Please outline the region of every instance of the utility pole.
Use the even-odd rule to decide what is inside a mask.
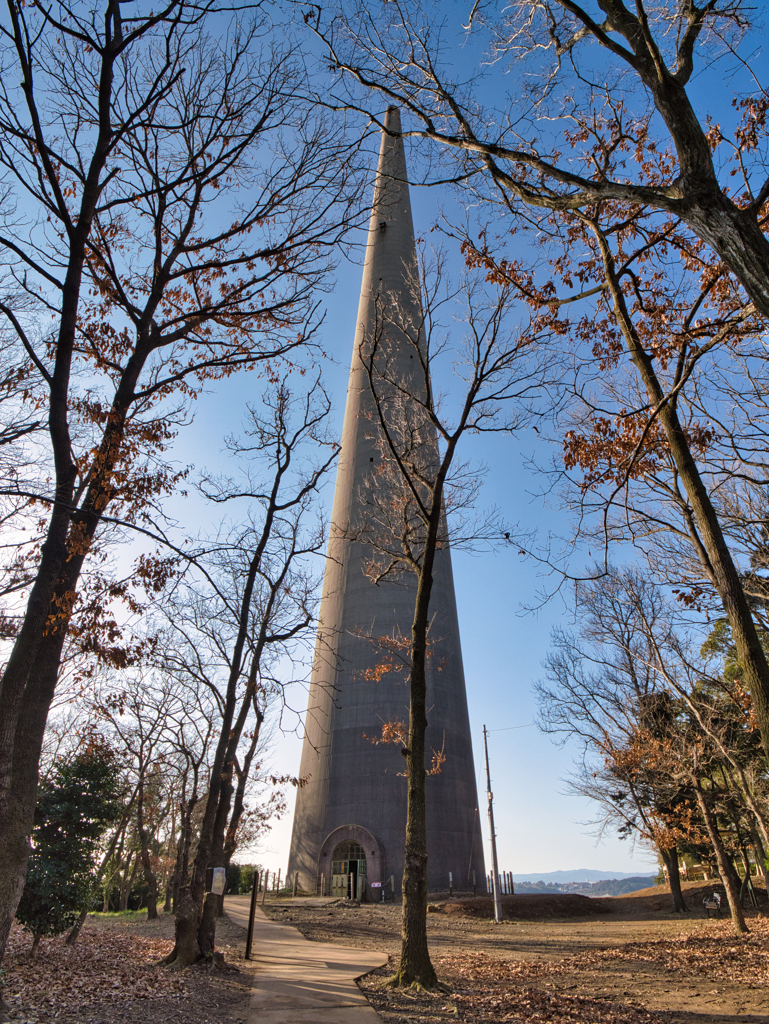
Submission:
[[[496,923],[500,923],[502,919],[502,913],[496,841],[493,811],[493,795],[491,789],[486,725],[483,729],[488,805],[488,813],[491,837],[492,861],[492,881],[494,905],[494,918]]]

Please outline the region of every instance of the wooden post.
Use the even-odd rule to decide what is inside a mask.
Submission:
[[[295,874],[293,885],[292,896],[295,898],[297,895],[298,879],[298,870]]]
[[[321,897],[325,897],[325,874],[324,872],[321,876]]]
[[[265,901],[269,876],[269,870],[266,870],[264,874],[264,881],[262,887],[262,898],[261,903],[263,906]]]
[[[280,892],[281,869],[280,868],[277,874],[276,883],[277,888],[276,891],[276,895],[279,896]]]
[[[251,956],[254,920],[260,876],[259,872],[254,869],[254,874],[251,897],[248,927],[247,934],[245,954],[245,959],[249,960]]]

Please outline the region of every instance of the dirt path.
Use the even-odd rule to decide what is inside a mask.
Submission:
[[[667,901],[659,888],[637,898],[627,897],[601,901],[609,906],[599,916],[538,920],[508,920],[498,925],[445,904],[427,918],[430,946],[441,979],[451,987],[451,996],[410,998],[381,989],[388,969],[364,980],[363,987],[387,1024],[461,1022],[575,1021],[599,1024],[769,1024],[769,922],[754,914],[750,919],[751,935],[737,938],[728,920],[704,921],[696,887],[690,886],[690,902],[697,910],[683,917],[666,913]],[[273,917],[297,926],[307,938],[380,949],[390,953],[390,972],[399,949],[399,906],[341,904],[320,908],[302,907],[289,900],[268,910]]]

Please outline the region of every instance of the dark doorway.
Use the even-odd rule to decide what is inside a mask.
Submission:
[[[341,896],[353,899],[362,899],[365,890],[366,872],[366,857],[363,848],[355,841],[349,840],[341,843],[335,848],[332,857],[332,896]]]

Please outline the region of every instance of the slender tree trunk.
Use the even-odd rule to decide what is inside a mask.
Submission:
[[[228,866],[236,849],[236,838],[237,830],[241,820],[245,804],[245,792],[251,768],[260,737],[261,728],[264,720],[265,714],[264,710],[257,705],[256,712],[256,722],[248,749],[243,759],[242,769],[238,773],[238,779],[234,794],[232,809],[227,827],[227,831],[224,843],[224,851],[226,860],[225,867]]]
[[[134,859],[132,853],[126,863],[122,880],[120,886],[119,910],[124,913],[128,908],[128,903],[138,870],[139,864],[139,858]],[[131,863],[133,859],[133,866],[131,869]]]
[[[656,410],[696,521],[697,536],[692,537],[693,546],[718,594],[730,625],[743,674],[743,680],[751,695],[765,753],[769,756],[769,664],[758,634],[740,578],[724,536],[718,516],[705,486],[678,416],[674,399],[667,397],[657,377],[652,360],[645,351],[627,308],[621,286],[617,279],[612,255],[605,237],[595,225],[590,225],[601,250],[607,282],[614,307],[631,359],[639,373],[652,408]]]
[[[81,910],[79,920],[74,924],[67,936],[66,941],[66,945],[73,945],[76,943],[80,933],[88,915],[88,908]]]
[[[687,912],[687,908],[681,888],[680,869],[678,853],[676,846],[669,849],[660,849],[660,853],[667,868],[672,900],[673,911],[677,913]]]
[[[734,880],[735,873],[722,842],[718,828],[699,779],[694,779],[694,786],[698,803],[713,847],[720,876],[725,888],[735,930],[739,933],[747,933],[748,931],[739,897],[739,883]]]
[[[403,888],[401,954],[398,969],[391,983],[400,987],[412,985],[433,990],[437,985],[437,976],[430,957],[427,938],[427,865],[428,857],[426,827],[426,750],[425,737],[427,726],[426,662],[430,596],[432,588],[434,559],[441,505],[441,485],[433,493],[433,513],[429,524],[421,568],[419,573],[412,631],[410,699],[408,749],[405,753],[407,778],[407,814]]]
[[[220,730],[209,778],[209,786],[190,885],[180,889],[179,908],[176,915],[176,938],[174,950],[163,962],[177,968],[194,963],[203,953],[199,942],[202,937],[207,954],[213,954],[212,921],[214,937],[216,916],[213,904],[201,931],[201,923],[204,913],[206,873],[209,866],[219,866],[211,859],[216,843],[219,849],[223,847],[226,824],[226,812],[222,823],[222,793],[228,785],[231,794],[231,779],[234,754],[240,732],[235,739],[233,730],[236,702],[236,687],[240,678],[254,587],[261,560],[275,521],[277,499],[282,478],[282,472],[276,472],[261,535],[251,559],[240,605],[237,636],[234,644]],[[226,811],[229,807],[229,793],[226,797]],[[256,652],[252,665],[257,662]]]
[[[766,852],[761,837],[754,821],[750,821],[750,830],[752,843],[756,859],[757,867],[764,881],[764,886],[769,897],[769,880],[767,877]]]
[[[140,849],[144,878],[148,888],[147,897],[147,904],[148,920],[157,920],[157,877],[152,868],[148,834],[146,830],[144,815],[144,784],[143,776],[140,780],[137,801],[137,827],[140,843]],[[143,772],[143,766],[139,769]]]

